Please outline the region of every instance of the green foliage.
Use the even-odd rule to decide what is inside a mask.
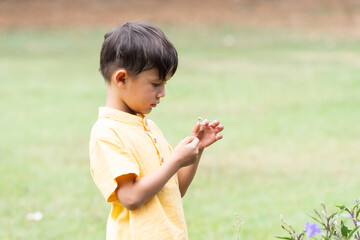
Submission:
[[[342,240],[353,240],[360,239],[360,218],[358,218],[358,215],[360,200],[357,200],[353,206],[349,208],[344,205],[341,206],[337,206],[339,210],[329,214],[326,208],[325,204],[321,204],[322,208],[321,214],[315,208],[315,216],[310,216],[313,220],[320,224],[322,230],[319,238],[317,238],[313,235],[312,239],[320,239],[329,240],[333,239]],[[306,229],[299,234],[298,235],[291,225],[285,222],[283,218],[281,217],[283,223],[282,228],[286,230],[291,237],[276,237],[282,239],[301,240],[305,238]]]

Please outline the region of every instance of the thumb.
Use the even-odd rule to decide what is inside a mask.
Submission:
[[[192,145],[198,146],[200,140],[196,137],[193,137],[193,140],[190,142],[188,143]]]
[[[182,140],[181,139],[181,143],[185,144],[189,144],[190,143],[194,140],[195,136],[189,136],[187,137]]]

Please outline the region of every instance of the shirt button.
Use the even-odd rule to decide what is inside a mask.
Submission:
[[[162,156],[161,158],[161,162],[163,163],[164,162],[164,158]]]
[[[154,139],[154,143],[157,143],[157,139],[155,137]]]
[[[144,122],[146,127],[147,125],[148,127],[148,121],[146,119]]]

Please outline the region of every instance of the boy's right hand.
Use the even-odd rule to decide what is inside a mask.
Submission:
[[[199,150],[198,146],[199,144],[199,139],[194,136],[190,136],[180,141],[178,145],[174,148],[173,154],[175,158],[178,163],[180,168],[190,165],[196,162],[197,158],[198,158]]]

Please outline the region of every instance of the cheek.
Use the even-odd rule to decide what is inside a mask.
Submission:
[[[143,98],[146,99],[152,99],[150,100],[154,99],[154,98],[157,94],[157,90],[152,87],[148,87],[142,94],[143,94]]]
[[[154,97],[155,95],[152,91],[148,90],[149,91],[145,91],[141,92],[139,96],[138,95],[139,100],[140,98],[142,102],[146,103],[151,102],[153,101],[155,97]]]

